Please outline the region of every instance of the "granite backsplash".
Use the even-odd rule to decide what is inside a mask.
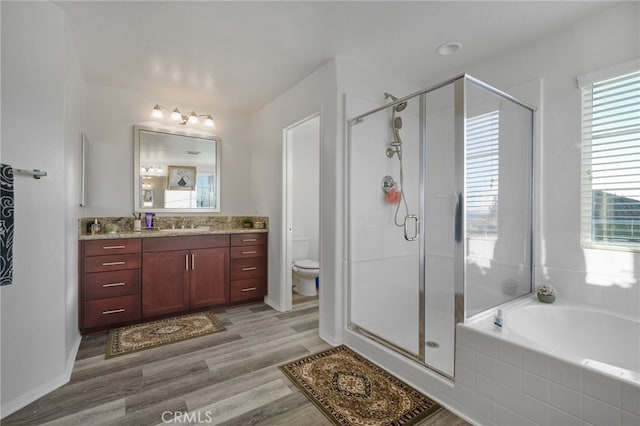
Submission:
[[[153,220],[153,229],[189,228],[203,226],[208,226],[213,229],[224,229],[243,228],[244,223],[248,218],[252,223],[259,222],[264,222],[264,229],[268,229],[268,224],[269,218],[261,216],[160,216],[156,215]],[[101,226],[101,233],[105,233],[106,225],[111,224],[117,225],[120,231],[133,231],[134,221],[134,216],[129,217],[86,217],[79,219],[78,228],[79,235],[85,235],[91,233],[89,229],[90,225],[97,219]],[[145,220],[143,213],[142,224],[142,228],[145,229]]]

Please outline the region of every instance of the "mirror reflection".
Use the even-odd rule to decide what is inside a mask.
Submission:
[[[153,211],[180,212],[198,211],[219,212],[219,141],[213,137],[182,134],[175,132],[134,126],[135,172],[135,212]]]

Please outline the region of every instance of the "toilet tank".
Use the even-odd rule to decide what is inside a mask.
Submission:
[[[310,236],[299,235],[297,236],[293,236],[292,247],[292,257],[293,261],[299,260],[308,259],[309,253],[309,246]]]

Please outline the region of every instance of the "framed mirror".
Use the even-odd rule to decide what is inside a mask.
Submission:
[[[212,136],[140,126],[134,126],[134,212],[166,212],[171,213],[220,212],[220,139]]]

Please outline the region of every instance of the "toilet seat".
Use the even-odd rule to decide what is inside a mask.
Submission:
[[[319,262],[313,260],[305,259],[303,260],[298,260],[294,262],[294,266],[299,268],[302,269],[319,269]]]

